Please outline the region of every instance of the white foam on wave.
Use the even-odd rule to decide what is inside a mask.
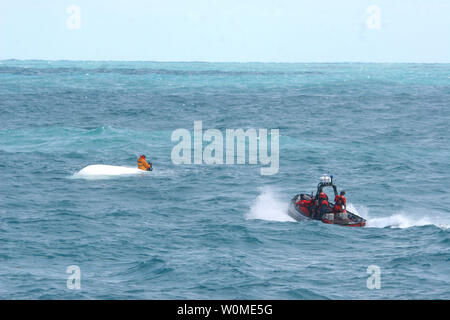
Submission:
[[[355,207],[353,204],[349,203],[347,207],[349,211],[350,211],[366,219],[367,221],[366,227],[373,228],[384,228],[388,227],[393,228],[408,228],[417,226],[434,225],[442,229],[447,229],[449,225],[443,224],[438,224],[434,223],[430,217],[426,216],[418,217],[414,215],[403,212],[396,213],[389,216],[381,217],[370,217],[368,209],[362,206]]]
[[[250,210],[245,216],[246,219],[256,219],[272,221],[278,221],[282,222],[291,221],[296,221],[288,215],[288,207],[289,203],[285,201],[280,200],[276,193],[269,187],[262,188],[260,193],[250,208]]]
[[[127,176],[148,174],[149,172],[144,171],[134,167],[118,166],[108,165],[96,164],[94,165],[89,165],[84,168],[72,176],[74,178],[97,179],[104,179],[122,176]]]
[[[417,220],[408,217],[403,214],[395,214],[387,217],[373,218],[367,220],[367,227],[380,228],[390,227],[393,228],[407,228],[417,226],[432,225],[433,223],[426,217],[421,218]]]

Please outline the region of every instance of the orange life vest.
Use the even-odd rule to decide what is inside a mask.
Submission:
[[[303,199],[301,200],[296,202],[297,205],[302,205],[308,207],[312,204],[312,200]]]
[[[141,157],[137,160],[137,162],[138,168],[142,170],[146,170],[145,171],[151,167],[148,163],[145,158]]]

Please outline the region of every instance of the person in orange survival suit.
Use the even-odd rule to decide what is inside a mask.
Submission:
[[[152,171],[152,164],[147,162],[146,159],[145,155],[140,155],[139,159],[137,161],[138,168],[145,171]]]
[[[310,216],[312,211],[313,200],[310,198],[311,199],[306,199],[303,194],[301,198],[301,199],[296,202],[297,205],[299,206],[303,206],[307,208]]]
[[[338,213],[347,211],[346,210],[346,205],[345,190],[340,191],[340,195],[336,195],[335,200],[335,204],[333,209],[333,213]]]

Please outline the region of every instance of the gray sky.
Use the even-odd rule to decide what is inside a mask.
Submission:
[[[170,61],[208,61],[317,62],[450,62],[450,0],[444,0],[225,0],[158,0],[10,0],[0,2],[0,59],[135,60]]]

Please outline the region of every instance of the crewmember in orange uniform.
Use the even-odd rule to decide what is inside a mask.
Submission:
[[[340,193],[340,195],[336,195],[335,200],[335,204],[333,210],[334,213],[345,212],[346,210],[346,203],[345,192],[343,189]]]

